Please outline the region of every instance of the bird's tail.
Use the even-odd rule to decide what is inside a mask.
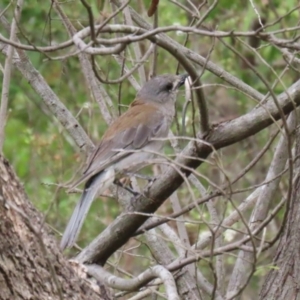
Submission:
[[[111,167],[94,176],[88,181],[86,185],[83,193],[73,212],[73,213],[68,223],[61,240],[60,247],[63,251],[66,248],[72,247],[74,244],[82,227],[85,218],[96,195],[102,192],[106,189],[113,183],[114,177],[114,169]]]

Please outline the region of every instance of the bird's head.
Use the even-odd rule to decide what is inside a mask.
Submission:
[[[172,102],[175,102],[177,93],[179,87],[183,85],[185,81],[188,76],[187,74],[182,75],[178,75],[164,74],[165,75],[160,75],[153,78],[146,82],[138,93],[136,99],[141,100],[147,102],[153,102],[161,104]]]

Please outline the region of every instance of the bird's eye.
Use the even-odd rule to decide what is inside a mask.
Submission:
[[[167,82],[166,89],[166,90],[170,91],[171,89],[172,91],[173,85],[170,81],[168,84]]]

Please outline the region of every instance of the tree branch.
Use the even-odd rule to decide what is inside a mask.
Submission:
[[[245,139],[262,130],[272,124],[272,118],[277,120],[281,117],[272,99],[269,98],[265,104],[236,119],[220,124],[205,137],[206,143],[201,142],[202,135],[198,134],[199,142],[190,142],[178,157],[176,161],[184,166],[195,169],[202,163],[199,159],[205,159],[212,151],[212,149],[219,149]],[[87,247],[76,258],[80,263],[89,262],[97,262],[103,265],[110,255],[125,243],[131,236],[146,220],[148,216],[134,215],[129,215],[123,213],[114,221]],[[147,198],[141,196],[131,200],[135,203],[134,210],[145,213],[152,213],[182,184],[183,178],[170,166],[165,173],[158,180],[153,183],[151,187],[146,188],[144,193]],[[278,96],[278,103],[285,114],[291,112],[295,106],[300,105],[300,81],[296,81],[289,89]],[[182,170],[188,177],[190,170]],[[290,99],[295,101],[291,103]]]

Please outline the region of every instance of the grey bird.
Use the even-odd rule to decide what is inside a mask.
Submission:
[[[77,204],[64,232],[60,245],[61,250],[73,246],[77,238],[90,207],[95,197],[109,187],[114,181],[116,173],[133,172],[137,166],[153,157],[153,152],[159,152],[163,148],[164,140],[154,140],[157,138],[166,138],[173,119],[175,114],[175,104],[178,88],[183,85],[188,75],[175,75],[165,74],[153,78],[146,82],[137,94],[129,109],[112,123],[105,133],[102,139],[92,154],[88,158],[86,167],[81,178],[72,185],[71,189],[86,181],[82,196]]]

